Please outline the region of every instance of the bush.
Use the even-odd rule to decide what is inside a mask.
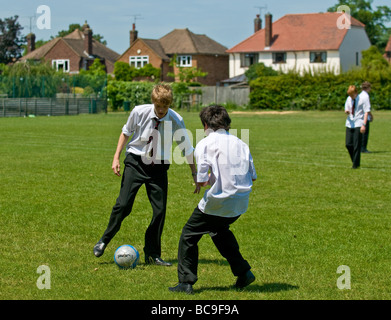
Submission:
[[[107,87],[107,95],[111,106],[113,110],[117,110],[123,106],[124,101],[129,101],[131,106],[132,107],[143,104],[147,104],[151,103],[151,93],[155,83],[145,82],[140,82],[118,81],[110,81]]]
[[[289,109],[294,110],[341,110],[345,103],[347,96],[346,92],[349,85],[361,86],[362,82],[368,81],[372,84],[371,99],[371,103],[374,109],[391,109],[391,67],[375,70],[362,67],[340,75],[335,75],[331,73],[321,73],[313,75],[308,74],[301,76],[295,73],[291,73],[283,75],[263,77],[258,78],[250,82],[250,106],[254,108],[264,109],[283,110]]]

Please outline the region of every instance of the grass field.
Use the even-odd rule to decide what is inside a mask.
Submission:
[[[144,243],[144,232],[150,220],[151,211],[144,187],[140,190],[132,212],[101,258],[97,259],[91,250],[106,227],[111,210],[119,191],[120,179],[111,172],[111,164],[120,131],[127,118],[127,114],[110,114],[25,118],[0,118],[0,215],[1,221],[0,244],[0,299],[67,300],[123,299],[270,300],[324,300],[391,299],[391,293],[391,229],[391,112],[374,112],[375,120],[372,124],[368,148],[372,153],[362,155],[361,169],[354,171],[344,145],[345,131],[345,117],[343,112],[298,112],[290,114],[232,114],[232,128],[249,129],[251,149],[258,175],[251,195],[249,209],[232,227],[240,245],[243,256],[248,260],[257,280],[243,291],[232,290],[231,286],[235,280],[228,265],[215,248],[209,236],[204,236],[200,242],[199,280],[194,287],[196,293],[192,296],[168,293],[168,287],[177,284],[177,248],[181,230],[202,195],[193,195],[194,187],[188,166],[173,164],[169,171],[169,196],[167,217],[163,237],[163,258],[174,263],[173,267],[167,268],[145,265],[142,250]],[[119,270],[112,260],[115,249],[126,242],[133,245],[141,252],[141,263],[135,270]],[[50,268],[50,289],[39,290],[36,284],[39,274],[36,269],[43,264]],[[339,266],[349,266],[351,278],[351,289],[340,290],[336,280],[347,273],[336,273]],[[187,126],[194,134],[201,126],[197,113],[181,112]]]

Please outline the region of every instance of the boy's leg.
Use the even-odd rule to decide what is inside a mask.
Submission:
[[[153,212],[153,216],[145,234],[145,243],[144,252],[147,260],[149,257],[156,258],[161,256],[161,238],[165,220],[167,199],[168,184],[167,173],[167,168],[159,165],[155,165],[156,168],[152,168],[156,174],[151,173],[152,179],[145,183],[148,197],[152,207]]]
[[[179,243],[178,254],[178,279],[180,283],[194,284],[197,280],[198,254],[198,243],[203,235],[209,232],[208,224],[205,219],[206,215],[197,208],[195,208],[192,215],[183,228]]]
[[[213,230],[210,234],[213,241],[222,256],[227,259],[227,260],[230,265],[232,272],[235,276],[239,276],[244,274],[251,269],[249,264],[242,256],[239,249],[239,245],[233,233],[229,228],[232,223],[236,221],[239,217],[230,218],[207,216],[207,219],[210,225],[213,225]]]
[[[124,162],[125,166],[122,176],[120,193],[112,210],[108,225],[101,239],[103,243],[107,245],[119,230],[121,226],[122,222],[131,212],[135,197],[139,189],[144,182],[145,177],[142,172],[137,167],[137,162],[130,153],[126,158]]]
[[[348,151],[352,162],[353,162],[354,153],[353,136],[354,136],[353,133],[354,132],[353,129],[346,127],[346,147]]]
[[[353,148],[353,168],[358,168],[360,165],[361,150],[362,140],[362,133],[360,132],[360,128],[356,128],[354,129]]]

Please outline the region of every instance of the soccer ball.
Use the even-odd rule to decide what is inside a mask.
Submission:
[[[135,268],[138,263],[139,259],[139,253],[136,248],[130,245],[123,245],[119,247],[115,250],[114,256],[114,260],[115,262],[120,268],[125,269],[131,269]]]

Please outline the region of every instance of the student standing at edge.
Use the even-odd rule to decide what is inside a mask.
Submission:
[[[100,257],[111,240],[119,230],[122,222],[130,213],[137,193],[140,187],[145,184],[148,197],[153,210],[152,220],[145,233],[145,244],[144,248],[145,258],[145,263],[166,266],[173,265],[161,259],[161,237],[165,220],[168,184],[167,173],[171,151],[172,139],[174,138],[183,151],[190,166],[194,181],[196,184],[196,170],[193,155],[194,149],[185,129],[185,125],[181,116],[170,108],[173,98],[171,86],[165,84],[161,84],[154,87],[151,98],[153,104],[149,104],[137,106],[133,109],[120,135],[112,165],[112,169],[117,176],[121,176],[120,171],[120,155],[130,136],[132,136],[126,148],[126,157],[124,161],[125,166],[122,177],[120,192],[111,214],[108,225],[101,238],[94,247],[94,253],[96,257]],[[173,135],[176,131],[181,129],[181,135]],[[194,193],[198,193],[200,189],[197,185]],[[167,138],[170,134],[171,136],[168,144]]]
[[[350,85],[347,91],[348,97],[345,104],[345,112],[348,116],[346,122],[346,147],[348,151],[353,164],[352,168],[356,169],[360,167],[360,162],[362,139],[362,134],[365,133],[367,121],[368,121],[368,115],[371,111],[370,106],[362,97],[358,96],[357,88],[353,85]]]

